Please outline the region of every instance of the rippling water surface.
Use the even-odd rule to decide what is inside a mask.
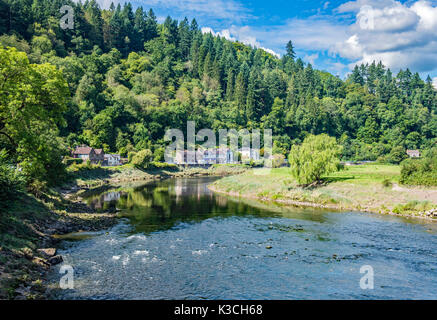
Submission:
[[[212,194],[206,187],[214,178],[168,180],[139,187],[108,191],[89,198],[88,203],[98,209],[106,210],[110,207],[119,209],[123,219],[113,228],[78,241],[64,241],[60,253],[64,258],[64,263],[74,268],[75,289],[58,290],[56,296],[60,299],[420,299],[437,299],[437,227],[433,224],[404,219],[367,214],[333,212],[311,209],[287,209],[279,206],[234,199]],[[370,264],[374,271],[374,290],[361,290],[360,285],[360,267]],[[51,276],[54,285],[59,282],[59,265]]]

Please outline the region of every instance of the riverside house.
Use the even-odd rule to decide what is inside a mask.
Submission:
[[[106,166],[117,166],[121,165],[121,156],[117,154],[105,154],[104,156],[104,160],[103,165]]]
[[[251,148],[245,147],[240,149],[241,157],[242,162],[259,161],[260,159],[260,154],[259,150]]]
[[[217,149],[207,149],[203,150],[191,151],[183,150],[176,152],[176,156],[174,162],[176,164],[200,165],[223,164],[229,164],[237,162],[234,152],[228,148],[219,148]]]
[[[72,152],[72,156],[73,158],[82,159],[84,163],[85,162],[89,160],[91,163],[95,164],[99,163],[103,163],[104,159],[104,153],[102,149],[95,149],[88,146],[83,145],[78,147]]]

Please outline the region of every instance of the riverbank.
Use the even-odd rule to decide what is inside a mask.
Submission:
[[[348,166],[344,170],[323,178],[323,183],[309,188],[302,188],[297,185],[288,168],[272,169],[271,171],[264,169],[251,170],[241,175],[228,177],[219,180],[210,186],[210,190],[232,196],[256,199],[264,201],[272,201],[286,205],[316,207],[340,210],[346,210],[416,217],[433,220],[437,220],[437,188],[413,187],[399,185],[400,166],[368,164],[370,165]]]
[[[56,255],[56,248],[60,241],[57,236],[74,232],[91,231],[98,231],[107,229],[117,223],[117,213],[109,212],[97,213],[84,203],[81,196],[88,191],[108,186],[118,186],[129,183],[141,183],[173,177],[208,176],[226,176],[245,172],[249,168],[242,166],[217,165],[207,169],[197,168],[187,168],[165,167],[160,169],[140,170],[128,165],[120,167],[106,168],[97,168],[72,172],[72,178],[69,182],[40,194],[38,198],[30,194],[21,193],[3,209],[0,218],[0,299],[44,299],[48,297],[47,285],[45,276],[52,265],[60,262],[62,258]]]

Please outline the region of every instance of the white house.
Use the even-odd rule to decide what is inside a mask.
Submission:
[[[218,163],[223,164],[235,163],[236,159],[233,151],[228,148],[221,148],[217,149],[200,149],[196,151],[189,151],[185,150],[177,151],[174,162],[176,164],[184,164],[193,165],[198,164],[202,165],[209,164],[214,164]]]
[[[121,156],[117,154],[105,154],[104,157],[104,165],[109,166],[117,166],[121,165]]]
[[[234,163],[238,161],[239,160],[234,157],[234,153],[231,149],[227,148],[221,148],[217,149],[217,163],[224,164],[230,164]]]
[[[242,148],[238,151],[241,153],[241,159],[243,162],[246,161],[259,161],[260,159],[260,153],[258,149],[254,149],[246,147]]]
[[[419,150],[406,150],[406,152],[410,158],[420,158],[421,156],[421,154]]]

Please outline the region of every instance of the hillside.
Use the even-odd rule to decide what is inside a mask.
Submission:
[[[38,79],[44,79],[38,92],[46,92],[39,101],[41,106],[51,105],[40,119],[34,119],[35,110],[17,108],[19,113],[30,112],[11,124],[6,119],[16,111],[16,105],[30,103],[26,92],[18,90],[14,105],[7,95],[2,96],[0,126],[0,149],[7,150],[12,163],[43,163],[40,168],[27,168],[34,175],[44,169],[52,173],[61,154],[65,154],[68,147],[84,144],[125,155],[130,151],[151,149],[157,161],[163,160],[165,131],[169,128],[185,129],[187,120],[196,120],[196,129],[207,128],[273,128],[275,153],[288,154],[291,145],[301,142],[308,133],[317,134],[326,133],[337,138],[344,148],[343,158],[347,160],[393,160],[392,148],[427,149],[433,145],[437,136],[437,97],[429,76],[425,81],[407,68],[395,75],[380,63],[357,66],[348,78],[343,80],[326,72],[317,70],[295,56],[292,41],[286,45],[287,52],[280,60],[262,50],[202,32],[196,21],[166,19],[163,24],[158,23],[152,10],[134,9],[131,4],[113,6],[108,10],[101,10],[95,0],[80,2],[54,0],[0,0],[1,11],[12,13],[0,16],[0,45],[16,48],[25,55],[11,49],[3,50],[0,73],[7,80],[14,71],[16,61],[39,74]],[[62,15],[58,9],[67,2],[74,8],[74,28],[62,30],[59,24]],[[11,80],[36,88],[34,78]],[[57,85],[47,91],[45,85],[55,78]],[[47,127],[41,126],[41,120],[47,120]],[[18,134],[18,128],[27,128]]]

